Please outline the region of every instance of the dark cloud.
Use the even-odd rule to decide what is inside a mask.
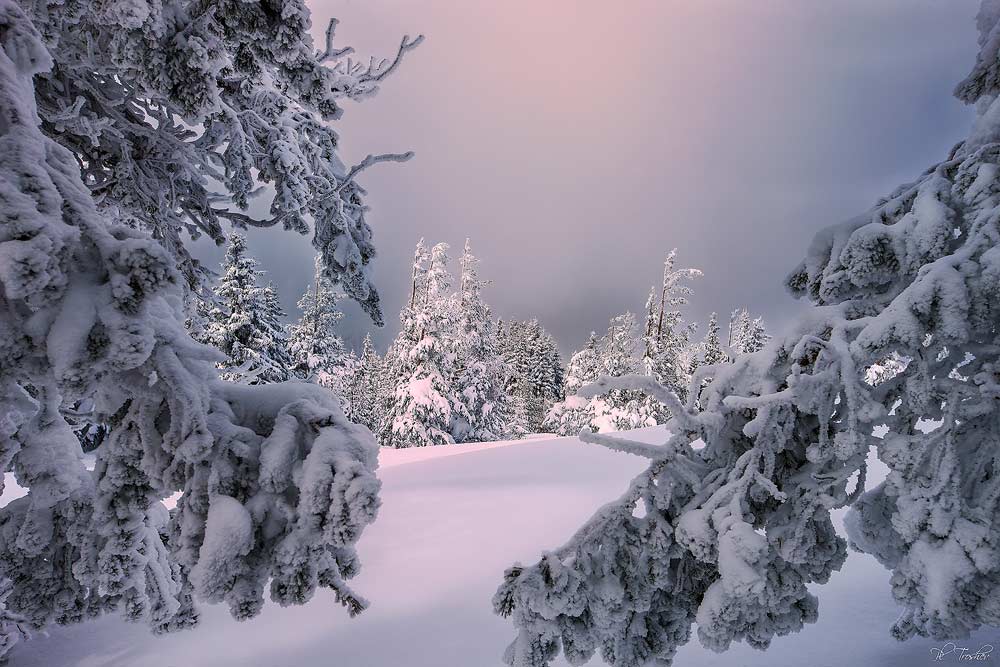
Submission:
[[[591,2],[570,0],[479,2],[404,0],[317,0],[311,2],[318,36],[332,14],[341,19],[339,39],[364,53],[390,54],[403,33],[425,32],[427,39],[376,98],[348,108],[339,127],[347,160],[359,160],[368,152],[415,150],[418,156],[406,165],[384,165],[363,175],[379,250],[376,271],[388,325],[374,336],[381,349],[391,340],[406,291],[412,247],[419,237],[452,243],[456,256],[466,235],[481,258],[483,275],[494,280],[487,297],[501,317],[538,317],[568,351],[623,309],[640,310],[666,251],[677,246],[681,263],[705,270],[690,311],[697,320],[744,304],[778,327],[800,306],[782,291],[782,278],[797,263],[815,229],[852,216],[943,157],[969,126],[972,112],[949,95],[975,59],[974,0],[939,2],[933,0],[702,2]],[[251,233],[251,244],[290,309],[312,273],[309,241],[277,230]],[[359,310],[349,312],[349,338],[357,343],[370,326]]]

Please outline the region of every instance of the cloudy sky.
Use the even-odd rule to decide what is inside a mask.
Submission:
[[[650,285],[658,282],[663,254],[677,246],[681,263],[704,269],[689,311],[695,320],[745,304],[779,329],[801,306],[784,293],[781,283],[819,227],[851,217],[943,157],[968,129],[972,112],[950,96],[953,85],[966,74],[975,57],[974,0],[699,1],[631,0],[616,2],[581,0],[312,0],[317,37],[332,15],[340,18],[339,38],[362,54],[391,55],[404,32],[428,36],[374,100],[349,105],[339,126],[345,158],[353,163],[369,152],[415,150],[413,162],[370,169],[359,181],[367,188],[379,254],[374,273],[383,297],[387,326],[373,334],[382,351],[396,333],[397,313],[406,293],[412,248],[418,238],[451,243],[456,257],[467,235],[481,259],[484,277],[494,280],[486,298],[503,318],[539,318],[568,353],[616,312],[641,310]],[[251,232],[251,245],[290,309],[310,278],[312,252],[307,239],[275,230]],[[348,308],[345,337],[355,344],[371,326],[357,308]]]

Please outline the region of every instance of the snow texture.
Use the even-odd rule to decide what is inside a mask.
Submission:
[[[353,615],[367,605],[345,583],[360,570],[355,544],[378,510],[377,448],[369,431],[348,421],[335,397],[318,386],[296,382],[249,386],[219,381],[214,366],[220,354],[192,340],[185,328],[185,302],[199,287],[198,272],[182,247],[181,231],[221,238],[220,219],[240,226],[256,224],[245,215],[214,206],[208,178],[224,187],[221,199],[243,208],[254,186],[251,172],[274,186],[273,221],[298,230],[310,216],[327,272],[377,317],[377,296],[368,286],[365,265],[372,251],[353,170],[344,170],[335,155],[336,134],[317,120],[340,115],[334,99],[369,95],[397,62],[362,66],[314,50],[308,35],[309,13],[298,0],[275,3],[104,2],[22,3],[0,0],[0,320],[0,462],[27,493],[0,509],[0,570],[3,574],[0,648],[7,649],[32,629],[82,621],[112,610],[161,632],[190,627],[199,619],[195,601],[224,601],[238,620],[256,616],[264,605],[264,588],[281,605],[302,604],[323,586]],[[112,428],[89,467],[66,413],[81,404],[91,405],[98,421]],[[162,501],[176,495],[176,507],[168,513]],[[404,39],[399,57],[415,43]]]
[[[223,606],[204,607],[200,626],[188,632],[154,637],[140,627],[110,616],[79,626],[58,627],[13,651],[13,664],[22,667],[272,667],[387,666],[424,667],[499,667],[510,626],[483,604],[495,587],[496,573],[508,563],[533,557],[556,537],[568,537],[590,514],[591,508],[614,498],[623,484],[645,467],[642,458],[624,456],[568,438],[382,450],[379,454],[384,503],[379,519],[366,533],[359,550],[366,567],[355,582],[373,597],[372,607],[354,620],[339,614],[332,595],[318,594],[304,606],[289,609],[265,608],[258,618],[234,624]],[[930,649],[942,643],[916,638],[900,644],[883,632],[899,612],[884,583],[884,570],[872,557],[856,553],[822,590],[823,611],[818,621],[796,634],[776,639],[766,653],[735,644],[724,657],[693,642],[678,649],[676,664],[688,667],[783,667],[797,665],[856,665],[860,667],[910,667],[933,664]],[[984,644],[996,645],[994,631],[981,631],[960,645],[975,651]],[[630,433],[631,438],[652,444],[663,440],[662,428]],[[881,480],[887,470],[872,456],[872,479]],[[841,526],[844,510],[833,511],[834,525]],[[560,657],[553,664],[567,667]]]
[[[890,630],[896,638],[962,639],[983,626],[1000,626],[1000,430],[995,403],[1000,396],[1000,349],[995,342],[1000,318],[1000,81],[997,56],[1000,2],[986,0],[979,18],[982,52],[972,75],[958,87],[958,96],[977,105],[978,118],[969,139],[957,145],[945,160],[856,218],[817,234],[802,264],[787,279],[791,290],[815,306],[784,335],[728,363],[718,344],[718,326],[710,326],[701,364],[692,376],[685,401],[647,376],[604,378],[576,395],[586,397],[624,389],[642,389],[664,404],[674,418],[671,435],[653,446],[585,431],[583,439],[649,460],[619,500],[603,506],[565,545],[543,553],[537,563],[510,567],[493,600],[496,613],[510,617],[517,631],[504,660],[514,667],[545,667],[560,653],[573,665],[598,655],[614,666],[670,665],[696,625],[701,645],[720,652],[738,641],[759,649],[818,620],[818,601],[808,586],[825,583],[845,563],[847,543],[835,530],[831,512],[852,506],[849,535],[854,546],[875,556],[892,573],[889,585],[902,612]],[[885,481],[866,491],[867,457],[872,449],[890,469]],[[893,367],[872,380],[866,370],[891,358]]]

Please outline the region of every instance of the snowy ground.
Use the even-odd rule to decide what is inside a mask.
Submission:
[[[231,620],[225,608],[205,607],[202,625],[194,631],[155,638],[143,628],[110,618],[77,627],[59,628],[16,649],[10,662],[18,667],[330,667],[496,667],[512,632],[509,624],[491,613],[490,599],[504,569],[515,560],[533,561],[543,549],[559,545],[600,504],[617,496],[642,465],[640,460],[567,438],[547,438],[504,443],[383,451],[384,504],[379,519],[359,542],[364,570],[353,585],[374,602],[369,610],[353,620],[323,592],[306,606],[284,609],[269,603],[259,618],[241,624]],[[930,648],[942,644],[924,639],[898,643],[886,632],[897,613],[890,596],[886,572],[868,557],[852,553],[844,569],[820,588],[820,621],[796,635],[777,639],[766,654],[740,645],[719,656],[693,642],[679,652],[675,667],[917,667],[935,662]],[[988,662],[1000,660],[1000,631],[985,631],[957,644],[975,651],[985,644],[998,646]],[[655,441],[657,429],[649,429],[641,437]],[[936,664],[959,663],[953,653]]]

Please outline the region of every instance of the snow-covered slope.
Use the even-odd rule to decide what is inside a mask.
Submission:
[[[379,518],[360,541],[363,571],[355,582],[356,589],[373,601],[372,608],[353,620],[323,592],[306,606],[284,609],[268,604],[259,618],[237,624],[222,607],[206,607],[199,629],[156,638],[145,628],[111,618],[80,626],[59,628],[16,649],[11,663],[19,667],[94,667],[111,666],[176,667],[497,667],[512,630],[506,621],[491,614],[490,599],[505,567],[516,560],[533,561],[543,549],[559,545],[602,503],[617,496],[644,462],[582,443],[574,437],[385,451],[381,472],[384,504]],[[741,645],[720,656],[701,648],[696,640],[678,652],[676,667],[762,666],[907,667],[932,663],[933,640],[894,641],[886,632],[897,614],[889,592],[887,573],[869,557],[852,553],[843,571],[820,589],[820,621],[797,635],[778,639],[766,654]],[[1000,645],[1000,633],[987,631],[957,644],[977,651],[983,644]],[[647,429],[639,437],[655,442],[657,429]]]

